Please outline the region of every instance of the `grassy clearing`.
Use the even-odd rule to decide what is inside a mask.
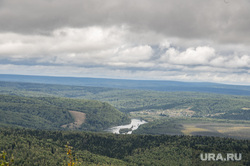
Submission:
[[[81,112],[75,111],[69,111],[69,112],[74,119],[74,123],[71,123],[63,125],[60,127],[67,128],[65,127],[72,129],[80,128],[83,123],[85,122],[86,118],[86,114]]]
[[[181,130],[181,132],[185,135],[193,135],[190,133],[196,132],[207,131],[211,131],[209,129],[196,127],[196,125],[191,125],[187,124],[189,125],[186,124],[184,125],[182,126],[184,126],[184,130]]]

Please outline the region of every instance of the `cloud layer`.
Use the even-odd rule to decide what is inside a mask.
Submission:
[[[246,0],[232,1],[215,0],[209,1],[192,0],[187,2],[179,0],[161,0],[157,1],[143,0],[134,1],[116,0],[103,1],[99,0],[72,1],[60,0],[39,0],[35,1],[29,0],[18,1],[12,0],[0,0],[0,73],[26,74],[55,75],[105,77],[143,79],[169,79],[189,81],[211,81],[229,83],[250,84],[250,37],[250,22],[249,18],[250,12],[250,2]]]
[[[249,43],[250,39],[247,37],[250,35],[249,28],[250,2],[247,0],[241,0],[235,1],[229,0],[227,4],[224,0],[215,0],[207,1],[193,0],[186,2],[182,0],[160,0],[156,1],[146,0],[137,0],[136,2],[131,0],[109,0],[105,1],[97,0],[77,0],[73,1],[63,0],[24,0],[20,1],[12,0],[1,0],[0,15],[0,19],[1,31],[11,31],[27,33],[47,33],[55,29],[63,27],[76,27],[101,26],[109,26],[121,24],[128,24],[138,30],[150,30],[159,32],[167,36],[185,38],[207,38],[221,42],[244,42]]]

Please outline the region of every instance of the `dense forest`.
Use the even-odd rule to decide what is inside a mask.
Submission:
[[[0,150],[7,152],[7,160],[14,156],[14,165],[66,165],[69,161],[65,145],[70,145],[71,147],[73,159],[80,165],[143,165],[147,166],[156,165],[165,165],[169,166],[178,165],[185,165],[187,166],[194,165],[249,165],[250,148],[250,142],[247,140],[237,140],[225,138],[209,137],[199,136],[195,137],[191,136],[171,136],[163,135],[159,136],[145,135],[116,135],[112,134],[71,131],[57,131],[35,130],[20,128],[0,128]],[[227,153],[242,153],[242,160],[238,161],[201,161],[200,156],[201,153],[220,153],[224,155]]]

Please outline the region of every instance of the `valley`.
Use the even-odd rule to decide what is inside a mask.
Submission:
[[[75,152],[73,156],[78,157],[79,165],[113,165],[165,165],[166,161],[173,165],[189,165],[193,163],[200,165],[199,157],[200,152],[239,152],[244,153],[244,159],[239,163],[243,165],[248,164],[248,160],[250,133],[250,97],[243,95],[230,95],[189,91],[158,91],[138,89],[123,89],[107,87],[98,87],[36,83],[8,82],[0,81],[0,139],[4,141],[0,143],[1,150],[6,150],[9,159],[11,154],[15,156],[15,165],[32,162],[61,165],[67,161],[67,157],[64,153],[64,146],[69,142]],[[29,149],[24,156],[18,153],[24,149]],[[232,163],[224,163],[221,165],[227,165]],[[213,163],[206,162],[207,166]],[[41,160],[41,156],[47,159]]]

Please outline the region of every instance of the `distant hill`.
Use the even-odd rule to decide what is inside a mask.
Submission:
[[[173,92],[130,89],[121,89],[102,87],[79,86],[50,84],[15,82],[4,82],[0,81],[0,94],[21,96],[38,98],[36,97],[56,97],[84,99],[106,102],[115,107],[119,110],[125,113],[136,111],[149,110],[154,109],[158,110],[175,109],[190,109],[196,112],[196,116],[202,117],[205,116],[210,116],[225,119],[249,120],[250,114],[247,110],[250,109],[250,96],[246,96],[228,95],[211,93],[189,92]]]
[[[15,75],[0,74],[0,81],[22,82],[39,83],[53,84],[70,85],[82,86],[101,87],[108,87],[126,89],[140,89],[144,90],[167,91],[171,91],[169,92],[177,91],[181,91],[202,92],[211,93],[224,94],[235,95],[250,96],[250,86],[230,85],[214,83],[200,82],[185,82],[171,81],[149,80],[131,80],[115,79],[93,78],[64,77],[40,76]]]

